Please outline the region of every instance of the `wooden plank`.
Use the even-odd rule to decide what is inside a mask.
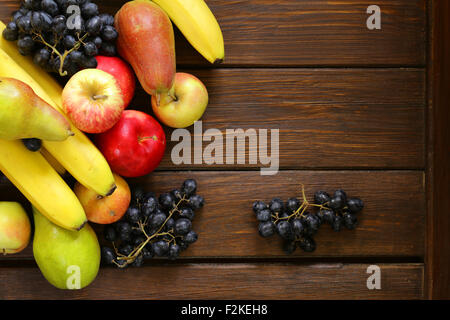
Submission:
[[[198,212],[194,221],[194,229],[199,233],[199,240],[182,254],[182,258],[216,257],[231,258],[254,258],[299,257],[303,258],[320,257],[424,257],[425,205],[423,181],[425,175],[419,171],[282,171],[276,176],[261,177],[258,171],[202,172],[158,172],[142,178],[128,180],[134,185],[138,184],[156,193],[167,192],[179,186],[187,178],[194,178],[198,181],[199,189],[198,193],[204,196],[206,203],[204,208]],[[298,250],[291,256],[286,256],[282,249],[282,241],[278,236],[267,239],[261,238],[257,232],[257,221],[251,209],[254,200],[269,200],[278,196],[285,200],[294,196],[299,196],[300,182],[306,186],[307,196],[311,200],[314,192],[322,189],[331,192],[339,188],[346,190],[349,196],[358,197],[364,200],[366,207],[360,216],[360,223],[356,230],[343,230],[338,233],[332,231],[330,225],[324,225],[315,237],[318,249],[313,253],[308,253]],[[0,259],[32,259],[31,245],[27,250],[20,254]],[[5,188],[0,193],[0,200],[14,200],[18,196]],[[101,228],[96,228],[101,238]]]
[[[369,16],[366,12],[370,3],[361,0],[339,1],[314,0],[304,1],[232,0],[234,1],[208,0],[207,2],[216,16],[223,30],[226,52],[225,65],[258,65],[269,66],[286,65],[290,66],[309,65],[425,65],[425,43],[426,17],[425,0],[379,0],[375,3],[381,8],[382,18],[381,30],[367,30],[366,21]],[[183,65],[209,65],[187,42],[178,31],[176,40],[177,62]],[[0,10],[0,20],[7,21],[13,9],[18,8],[19,0],[3,0]],[[121,0],[97,1],[101,9],[114,14],[125,1]]]
[[[307,264],[303,265],[287,264],[236,264],[202,264],[168,265],[118,270],[111,268],[102,268],[96,280],[89,286],[81,290],[58,290],[47,283],[37,268],[0,268],[0,299],[143,299],[276,299],[294,300],[301,299],[421,299],[423,295],[423,264],[379,264],[381,275],[381,290],[371,290],[367,289],[367,269],[370,265],[364,264]]]
[[[219,129],[224,136],[227,129],[279,129],[280,168],[356,168],[423,168],[425,163],[424,157],[425,123],[425,72],[421,69],[249,69],[220,69],[198,70],[184,70],[199,77],[207,86],[210,96],[210,103],[203,117],[203,131],[213,128]],[[151,112],[149,97],[139,89],[130,108]],[[174,169],[171,159],[171,150],[178,142],[169,143],[159,170]],[[192,159],[191,164],[179,164],[176,169],[209,168],[231,168],[228,164],[195,165]],[[246,164],[237,164],[233,167],[260,167],[261,163],[254,165],[248,164],[248,146],[246,152]],[[166,128],[166,139],[170,142],[173,130]],[[211,142],[204,142],[204,148]]]
[[[450,191],[450,132],[448,124],[450,120],[449,106],[450,100],[450,93],[448,89],[450,78],[450,3],[446,1],[432,1],[430,7],[431,29],[430,40],[429,97],[429,111],[428,115],[429,123],[428,157],[429,161],[428,168],[428,202],[427,255],[427,297],[431,299],[450,299],[450,252],[449,248],[450,238],[450,199],[448,195]]]

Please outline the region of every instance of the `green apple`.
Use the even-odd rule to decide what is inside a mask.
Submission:
[[[161,97],[158,106],[157,99],[152,95],[152,107],[155,114],[160,121],[166,125],[173,128],[185,128],[191,126],[193,123],[201,118],[208,104],[208,99],[209,99],[207,90],[203,83],[196,77],[190,74],[184,73],[176,73],[174,85],[169,94]]]
[[[21,251],[28,245],[31,232],[31,228],[29,219],[26,213],[20,204],[16,202],[0,202],[0,254],[13,254]]]

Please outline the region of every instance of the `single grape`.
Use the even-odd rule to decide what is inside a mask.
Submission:
[[[300,206],[300,200],[296,198],[290,198],[286,203],[286,209],[291,213],[295,212]]]
[[[273,214],[274,213],[279,213],[283,211],[284,205],[282,200],[278,198],[273,198],[275,199],[272,199],[269,205],[269,207]]]
[[[108,25],[104,27],[101,33],[103,40],[108,41],[108,42],[116,40],[118,36],[118,32],[116,30],[113,26],[108,26]]]
[[[332,229],[337,232],[339,232],[341,229],[343,222],[343,220],[341,216],[340,215],[336,215],[332,224]]]
[[[135,237],[132,242],[136,248],[137,247],[140,246],[142,243],[146,241],[146,238],[144,236],[140,235],[136,237]]]
[[[341,195],[337,195],[339,196],[334,196],[334,197],[330,199],[329,203],[329,207],[335,210],[337,210],[342,209],[345,204],[345,202]]]
[[[168,209],[168,210],[172,209],[175,205],[175,200],[173,196],[169,193],[164,193],[159,196],[159,202],[163,209]]]
[[[204,205],[204,199],[202,196],[198,195],[191,195],[193,196],[189,197],[188,202],[192,209],[197,210],[203,207]]]
[[[152,197],[147,198],[142,204],[141,206],[143,215],[147,217],[156,210],[158,203],[155,197],[152,196]]]
[[[156,228],[158,228],[163,224],[167,217],[164,213],[160,212],[160,213],[155,214],[152,218],[150,222],[151,227]]]
[[[110,248],[105,246],[101,248],[101,258],[104,263],[109,264],[113,264],[113,262],[116,258],[116,256],[115,252]]]
[[[58,36],[62,36],[63,35],[65,30],[66,30],[66,17],[63,15],[57,15],[59,16],[55,16],[52,21],[52,30],[54,33],[54,34]]]
[[[269,209],[263,209],[257,213],[257,220],[262,222],[269,221],[271,219],[271,215],[272,215]]]
[[[3,31],[3,33],[2,34],[4,39],[8,41],[16,41],[18,38],[18,30],[19,32],[17,25],[14,21],[11,21]]]
[[[321,215],[322,219],[322,221],[326,223],[331,224],[333,223],[335,218],[335,214],[333,210],[325,209],[321,209],[319,213]]]
[[[316,248],[316,244],[313,238],[307,237],[300,239],[299,243],[298,241],[298,246],[303,250],[306,252],[313,252]]]
[[[357,219],[355,214],[351,213],[344,213],[342,217],[344,226],[348,229],[351,230],[355,229],[357,225]]]
[[[104,26],[108,26],[106,25],[113,26],[114,24],[114,17],[111,15],[104,13],[103,13],[99,15],[99,16]]]
[[[81,11],[82,15],[86,18],[92,17],[98,15],[98,6],[94,3],[90,2],[86,2],[81,8]]]
[[[134,249],[131,244],[123,244],[125,245],[121,245],[118,249],[118,252],[123,255],[125,256],[129,256]]]
[[[185,218],[181,218],[175,221],[174,231],[176,235],[185,235],[191,230],[192,226],[192,224],[190,220]]]
[[[17,19],[23,15],[23,13],[19,10],[17,10],[13,12],[11,18],[11,22],[17,22]]]
[[[152,250],[147,248],[147,246],[143,248],[142,251],[141,250],[143,256],[145,260],[153,258],[154,254]]]
[[[296,249],[296,243],[295,241],[285,240],[283,246],[283,250],[288,254],[292,254]]]
[[[345,203],[347,200],[347,195],[345,191],[341,189],[337,190],[336,190],[334,194],[334,197],[341,197]]]
[[[85,68],[91,68],[95,69],[97,66],[97,61],[95,57],[86,57],[86,55],[81,63],[81,66]]]
[[[176,259],[179,255],[181,251],[181,249],[179,245],[177,244],[171,244],[169,248],[169,251],[168,256],[170,260],[172,260]]]
[[[294,230],[294,235],[298,237],[302,236],[305,230],[305,227],[300,219],[296,218],[291,221],[293,232]]]
[[[138,187],[133,188],[132,193],[132,198],[133,198],[139,203],[141,203],[143,200],[145,196],[145,191],[142,189],[143,188],[138,186]]]
[[[191,244],[197,241],[198,240],[198,236],[196,232],[193,230],[191,230],[185,235],[184,240],[186,243]]]
[[[174,228],[175,224],[175,219],[171,218],[169,219],[168,219],[165,225],[165,226],[167,230],[168,231]]]
[[[358,198],[352,198],[347,201],[347,206],[350,212],[354,213],[358,213],[359,212],[364,208],[364,204],[362,200]]]
[[[124,221],[120,221],[115,224],[116,231],[120,234],[123,233],[131,233],[132,229],[131,225],[128,222]]]
[[[89,57],[94,56],[98,54],[98,50],[96,46],[93,42],[88,42],[84,44],[84,51],[85,55]]]
[[[97,49],[100,49],[103,42],[102,38],[98,36],[95,37],[90,40],[96,45]]]
[[[159,257],[163,257],[164,256],[168,253],[169,249],[169,243],[163,240],[159,240],[159,241],[153,243],[152,245],[152,249],[155,255]]]
[[[316,204],[322,205],[330,201],[330,196],[327,192],[323,191],[317,191],[314,196],[314,200]]]
[[[80,64],[84,56],[82,52],[77,50],[78,51],[72,51],[68,56],[69,58],[73,63]]]
[[[86,31],[91,35],[98,35],[102,30],[103,24],[99,16],[95,16],[86,21]],[[106,26],[110,28],[112,27],[108,26]],[[105,38],[105,40],[109,40],[107,39]]]
[[[138,207],[131,205],[127,210],[125,214],[126,219],[131,223],[135,223],[137,224],[141,218],[141,213]]]
[[[37,65],[41,67],[45,67],[50,57],[50,51],[46,48],[41,48],[35,52],[33,59],[33,62]]]
[[[144,261],[144,259],[143,254],[139,254],[131,264],[132,267],[141,267],[143,265]]]
[[[280,236],[281,237],[286,240],[294,240],[295,238],[294,232],[291,224],[286,220],[282,220],[281,222],[280,220],[276,226],[276,230],[277,232]]]
[[[114,44],[104,41],[103,41],[101,49],[102,49],[102,53],[107,56],[116,56],[116,48]]]
[[[23,0],[22,3],[22,7],[29,10],[33,10],[34,9],[33,5],[33,1],[35,0]]]
[[[22,141],[25,146],[29,151],[36,152],[40,150],[42,145],[42,140],[35,138],[30,138],[26,139],[22,139]]]
[[[180,210],[180,212],[179,216],[182,217],[186,218],[192,221],[194,218],[195,214],[193,209],[189,207],[185,207]]]
[[[253,204],[253,212],[256,214],[260,211],[264,209],[268,209],[268,206],[262,201],[255,201]]]
[[[261,237],[269,237],[275,234],[275,226],[273,222],[272,221],[268,221],[266,222],[261,222],[258,226],[258,231]]]
[[[105,240],[113,242],[114,241],[116,241],[117,237],[117,233],[114,227],[115,226],[110,225],[106,225],[108,226],[105,226],[103,233]]]
[[[55,1],[51,0],[42,0],[41,4],[40,5],[41,9],[46,12],[52,16],[55,16],[60,13],[59,12],[58,4]]]
[[[25,34],[27,34],[31,33],[32,28],[31,23],[31,14],[26,14],[28,15],[24,15],[18,18],[17,22],[17,26],[19,29],[19,31]]]
[[[197,182],[193,179],[188,179],[184,181],[181,188],[181,191],[188,197],[195,194],[197,189]],[[105,37],[104,39],[106,40]]]
[[[70,35],[65,35],[63,39],[63,43],[64,47],[68,50],[72,49],[75,45],[77,41],[74,36]]]

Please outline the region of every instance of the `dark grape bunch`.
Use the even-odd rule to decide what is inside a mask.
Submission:
[[[180,189],[173,190],[169,193],[163,193],[157,198],[153,192],[145,192],[137,187],[132,193],[132,201],[123,219],[111,225],[106,226],[104,230],[104,239],[113,243],[111,247],[107,246],[102,247],[102,261],[107,264],[113,264],[120,268],[124,268],[130,265],[138,267],[143,265],[144,260],[154,257],[167,257],[172,260],[176,259],[183,250],[187,249],[189,245],[197,241],[198,235],[192,228],[192,222],[195,215],[195,211],[202,208],[204,204],[204,198],[196,194],[197,184],[195,180],[189,179],[184,181]]]
[[[9,41],[17,41],[18,49],[23,56],[32,56],[34,63],[48,71],[57,73],[61,76],[72,75],[84,68],[96,68],[97,64],[95,56],[99,54],[110,56],[116,55],[115,41],[118,35],[114,27],[114,17],[108,14],[100,14],[97,5],[89,0],[23,0],[20,9],[14,12],[11,19],[3,33],[3,37]],[[81,16],[75,17],[71,6],[78,6]]]
[[[253,203],[253,210],[259,223],[258,228],[259,234],[263,237],[269,237],[277,233],[284,241],[284,249],[286,253],[290,254],[294,252],[298,247],[307,252],[313,252],[316,248],[316,244],[313,237],[317,232],[322,224],[330,224],[333,230],[337,232],[343,227],[351,230],[357,227],[357,214],[364,208],[364,204],[362,200],[358,198],[347,198],[346,193],[342,190],[337,190],[332,197],[326,191],[317,191],[314,196],[314,203],[309,203],[306,198],[303,186],[302,187],[302,202],[297,198],[289,198],[285,204],[280,198],[273,198],[268,205],[262,201],[257,201]],[[316,207],[316,213],[308,211]]]

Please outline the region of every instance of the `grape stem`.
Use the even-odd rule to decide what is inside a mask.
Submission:
[[[145,246],[153,239],[157,237],[168,235],[173,238],[168,242],[170,243],[175,240],[176,237],[172,234],[173,232],[173,228],[167,232],[161,232],[165,225],[175,212],[180,212],[178,208],[185,201],[189,202],[184,194],[183,196],[173,208],[169,213],[166,219],[156,232],[149,236],[145,231],[146,223],[138,222],[140,231],[141,230],[147,239],[135,248],[133,250],[128,256],[123,255],[118,252],[114,246],[117,256],[117,260],[125,260],[125,262],[122,266],[115,261],[113,261],[119,268],[123,268],[127,265],[133,263],[134,261],[139,255]]]
[[[286,217],[279,217],[277,212],[275,216],[271,215],[276,219],[275,222],[276,223],[280,220],[289,220],[294,217],[299,218],[303,217],[307,209],[312,206],[315,207],[319,207],[320,209],[319,211],[323,209],[329,209],[325,206],[327,203],[321,205],[309,203],[306,197],[305,193],[305,189],[303,184],[301,184],[301,188],[302,198],[303,199],[302,203],[299,208],[290,215]]]
[[[57,50],[56,46],[54,46],[45,41],[45,40],[42,35],[35,32],[34,31],[34,35],[37,36],[39,41],[48,47],[52,49],[52,52],[56,54],[60,59],[60,63],[59,72],[60,76],[65,76],[68,74],[67,71],[63,70],[63,67],[65,60],[69,54],[75,50],[78,50],[86,37],[88,37],[89,33],[87,33],[82,37],[80,39],[78,35],[78,40],[73,47],[69,50],[64,50],[66,51],[62,54]]]

